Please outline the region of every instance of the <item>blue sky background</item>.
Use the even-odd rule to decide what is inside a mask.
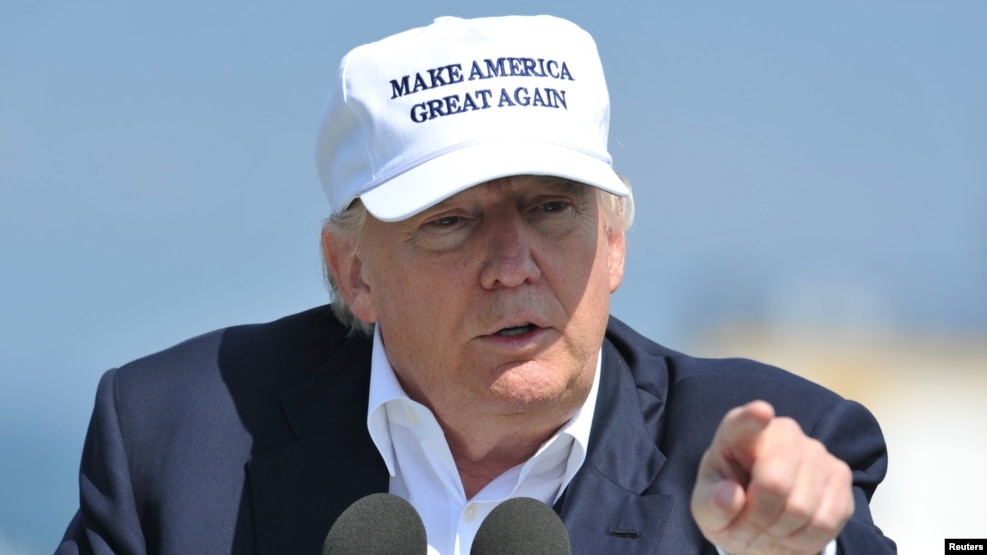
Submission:
[[[338,60],[349,48],[445,15],[467,16],[550,13],[570,18],[597,37],[613,100],[610,148],[617,166],[635,185],[639,216],[631,235],[627,277],[612,311],[661,343],[686,350],[707,330],[731,323],[913,332],[987,338],[987,3],[977,0],[917,1],[749,2],[421,1],[332,2],[0,0],[0,553],[50,553],[77,506],[76,468],[98,378],[107,369],[215,327],[274,318],[324,302],[317,234],[327,208],[313,164],[314,136]]]

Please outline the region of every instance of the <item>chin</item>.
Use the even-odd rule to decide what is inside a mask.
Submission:
[[[489,391],[491,399],[495,404],[500,406],[504,413],[522,414],[556,408],[567,410],[567,405],[575,403],[576,407],[580,406],[588,393],[589,385],[580,393],[577,382],[574,377],[557,372],[545,373],[543,367],[536,365],[537,369],[532,369],[527,364],[514,367],[500,375]]]

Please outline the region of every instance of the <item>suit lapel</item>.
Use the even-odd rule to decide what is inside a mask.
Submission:
[[[247,464],[254,515],[257,553],[317,553],[329,529],[340,513],[356,500],[368,494],[388,491],[389,474],[370,438],[365,424],[369,386],[370,342],[362,338],[352,338],[345,341],[326,364],[306,384],[282,396],[282,409],[297,439],[276,449],[254,454]]]
[[[675,501],[673,496],[654,492],[653,486],[659,471],[665,462],[665,456],[657,447],[658,431],[647,429],[657,423],[664,408],[664,398],[642,395],[634,381],[626,361],[608,340],[604,344],[599,393],[586,461],[556,506],[570,534],[574,553],[655,553],[664,528]],[[653,416],[647,420],[641,414]]]

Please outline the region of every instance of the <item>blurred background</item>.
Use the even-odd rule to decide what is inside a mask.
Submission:
[[[107,369],[219,326],[268,320],[326,302],[316,238],[327,209],[313,162],[314,141],[324,100],[341,56],[351,47],[447,15],[472,16],[547,13],[570,18],[598,40],[612,95],[611,151],[617,168],[635,185],[638,210],[624,286],[613,298],[613,313],[668,347],[698,354],[748,356],[788,368],[867,404],[883,424],[890,450],[890,472],[871,505],[877,521],[905,554],[939,553],[945,537],[987,537],[987,256],[987,3],[980,0],[780,2],[462,1],[252,1],[0,0],[0,555],[51,553],[77,507],[77,466],[99,376]]]

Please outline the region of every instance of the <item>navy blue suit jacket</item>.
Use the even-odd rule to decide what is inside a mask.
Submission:
[[[317,553],[335,518],[359,497],[388,490],[389,475],[366,429],[371,340],[350,336],[324,306],[266,324],[234,327],[204,335],[104,374],[99,386],[80,470],[80,509],[69,526],[57,553]],[[611,318],[605,340],[599,394],[586,461],[555,507],[567,526],[575,553],[714,554],[690,516],[689,503],[699,461],[724,413],[755,398],[770,401],[779,415],[789,415],[853,469],[856,513],[837,540],[843,554],[895,553],[894,545],[873,525],[867,502],[886,471],[886,448],[878,424],[864,407],[784,371],[746,360],[703,360],[682,355],[647,340],[617,320]]]

